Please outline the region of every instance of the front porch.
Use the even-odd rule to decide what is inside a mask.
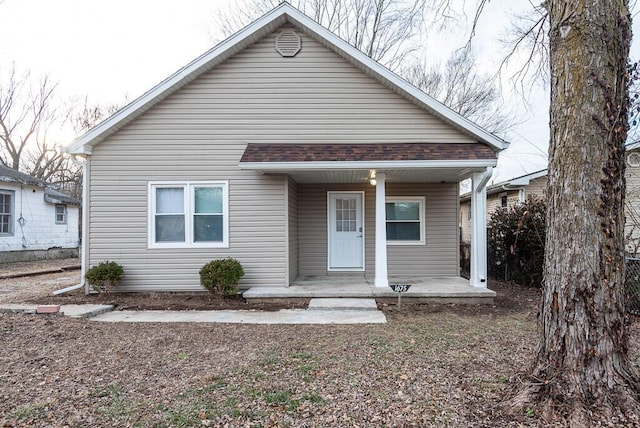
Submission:
[[[290,287],[254,287],[247,290],[242,294],[245,299],[256,302],[277,299],[343,298],[374,298],[379,302],[393,303],[397,301],[397,294],[388,287],[375,287],[373,278],[363,275],[338,275],[334,276],[312,276],[298,278]],[[389,284],[411,284],[409,291],[402,294],[402,302],[407,303],[454,303],[477,304],[493,304],[496,293],[488,288],[471,286],[468,280],[460,277],[448,277],[434,278],[393,276],[389,278]]]

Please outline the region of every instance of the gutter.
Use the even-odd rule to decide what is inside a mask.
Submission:
[[[82,213],[82,244],[81,263],[81,280],[79,284],[73,285],[53,292],[53,295],[58,295],[73,291],[85,287],[86,283],[85,280],[85,276],[87,269],[87,259],[88,245],[87,238],[88,234],[87,227],[87,201],[88,165],[88,160],[79,160],[77,155],[71,155],[71,159],[74,164],[81,165],[83,174],[83,190]]]

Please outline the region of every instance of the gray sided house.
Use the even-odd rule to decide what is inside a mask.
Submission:
[[[0,164],[0,263],[5,262],[26,261],[64,257],[77,257],[79,242],[79,217],[81,201],[53,189],[50,183],[4,166]]]
[[[498,208],[509,208],[530,198],[535,197],[544,198],[547,182],[547,169],[543,169],[538,171],[487,186],[486,213],[488,220],[493,212]],[[472,235],[471,214],[471,193],[465,193],[460,196],[460,232],[462,242],[469,243]]]
[[[626,218],[625,229],[625,234],[626,250],[628,255],[634,257],[640,257],[640,141],[636,141],[626,146],[626,168],[625,172],[626,182],[626,190],[625,213]]]
[[[240,287],[287,287],[309,277],[338,278],[347,275],[369,278],[376,287],[386,287],[391,276],[434,278],[459,276],[459,181],[472,177],[474,189],[474,210],[482,213],[477,221],[484,221],[485,186],[499,153],[507,144],[413,87],[288,4],[284,3],[198,58],[74,142],[67,151],[85,158],[85,265],[92,266],[106,260],[118,261],[126,268],[122,291],[200,291],[198,270],[211,259],[233,257],[241,261],[246,273]],[[479,224],[471,286],[486,287],[485,226]]]

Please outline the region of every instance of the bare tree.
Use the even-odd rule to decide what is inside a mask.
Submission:
[[[103,105],[90,102],[87,96],[85,98],[81,108],[76,110],[72,110],[69,115],[72,126],[76,133],[80,134],[89,130],[99,123],[119,110],[126,102],[126,98],[122,104],[113,104]]]
[[[613,423],[619,426],[637,426],[640,422],[639,400],[640,382],[637,374],[629,362],[624,317],[624,215],[625,181],[624,146],[628,132],[627,63],[631,37],[629,6],[628,0],[597,2],[584,0],[550,0],[544,3],[549,15],[549,41],[551,88],[551,133],[545,266],[545,285],[539,320],[539,341],[530,380],[511,404],[539,411],[546,423],[573,426],[590,426]]]
[[[51,83],[46,76],[39,80],[38,88],[33,88],[30,82],[30,77],[28,73],[18,76],[15,67],[11,67],[6,81],[0,82],[0,163],[16,170],[20,169],[23,155],[30,147],[39,143],[43,145],[46,138],[46,131],[56,119],[56,110],[53,105],[53,96],[56,85]]]
[[[460,114],[473,121],[491,132],[498,134],[504,134],[516,124],[515,120],[502,103],[500,91],[495,82],[495,77],[478,73],[476,60],[470,49],[461,49],[453,54],[443,67],[437,65],[429,67],[424,63],[416,63],[408,68],[402,69],[400,73],[411,83]]]
[[[427,12],[427,0],[294,0],[289,3],[370,57],[392,70],[396,70],[402,63],[412,57],[420,46],[422,32],[424,31],[424,19]],[[277,6],[281,0],[246,0],[231,11],[221,14],[218,18],[218,24],[227,37],[249,22]]]

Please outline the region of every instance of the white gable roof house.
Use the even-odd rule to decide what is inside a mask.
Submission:
[[[25,261],[78,256],[79,236],[79,214],[81,201],[53,189],[49,183],[0,164],[0,263],[5,262]]]
[[[198,270],[211,259],[233,257],[242,263],[246,274],[239,284],[246,297],[321,297],[325,295],[393,297],[389,283],[410,283],[412,296],[493,301],[494,292],[486,288],[485,186],[499,154],[508,144],[438,102],[353,47],[287,3],[282,4],[199,57],[72,143],[66,151],[85,159],[85,217],[83,256],[88,267],[110,259],[126,267],[121,291],[200,291]],[[475,213],[472,279],[459,278],[459,181],[468,178],[473,179],[472,209]]]

